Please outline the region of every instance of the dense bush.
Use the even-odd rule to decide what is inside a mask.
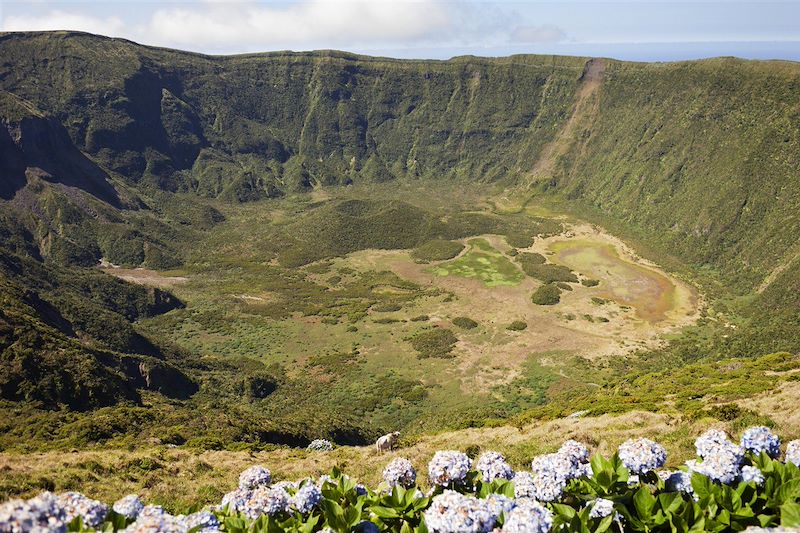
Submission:
[[[540,286],[533,294],[532,299],[533,303],[540,305],[554,305],[560,302],[560,296],[561,290],[555,285],[551,283]]]
[[[539,280],[545,283],[563,282],[578,283],[578,278],[568,267],[560,265],[523,263],[521,266],[526,274]]]
[[[456,317],[452,319],[452,323],[456,326],[463,329],[472,329],[477,328],[479,324],[474,320],[470,318],[466,317]]]
[[[453,357],[452,352],[454,346],[458,339],[451,330],[444,328],[434,328],[434,329],[422,331],[413,336],[410,340],[413,347],[418,353],[420,358],[436,357],[441,358],[448,358]]]
[[[458,255],[465,248],[462,243],[454,241],[439,239],[433,239],[414,249],[411,254],[414,259],[421,261],[436,261],[452,259]]]
[[[514,471],[501,454],[487,450],[475,460],[460,451],[437,451],[428,464],[426,482],[420,483],[413,463],[398,456],[383,470],[383,482],[372,490],[336,470],[317,479],[273,483],[271,472],[260,464],[241,472],[237,488],[224,495],[218,505],[173,516],[160,507],[146,504],[132,494],[109,506],[78,493],[44,494],[26,501],[12,500],[0,506],[0,531],[26,531],[45,525],[55,531],[146,531],[260,533],[288,531],[480,533],[499,532],[515,533],[561,531],[721,532],[773,527],[800,528],[800,441],[788,442],[782,462],[780,439],[763,426],[746,429],[739,443],[731,442],[723,431],[710,429],[695,441],[698,457],[677,470],[665,470],[666,452],[662,446],[648,439],[627,440],[610,459],[597,455],[591,458],[587,447],[571,439],[555,452],[533,458],[529,471]],[[143,469],[161,468],[160,464],[140,464]]]
[[[512,322],[506,327],[507,330],[516,331],[522,331],[526,329],[528,325],[525,321],[520,320],[516,320]]]

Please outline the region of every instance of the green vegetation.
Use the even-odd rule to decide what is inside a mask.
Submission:
[[[411,254],[414,259],[421,261],[439,261],[451,259],[457,256],[464,249],[464,245],[458,242],[437,239],[428,242],[414,249]]]
[[[452,319],[452,323],[456,326],[463,329],[472,329],[477,328],[479,324],[474,320],[470,318],[466,317],[456,317]]]
[[[567,267],[562,265],[544,264],[539,264],[531,262],[527,262],[521,265],[526,274],[537,279],[545,284],[549,284],[557,282],[564,282],[577,283],[579,278]]]
[[[533,294],[531,298],[533,302],[538,305],[554,305],[560,303],[560,295],[561,291],[555,284],[549,283],[540,286]]]
[[[501,286],[512,286],[517,285],[522,281],[523,275],[510,260],[491,246],[489,242],[484,239],[473,239],[468,241],[469,249],[466,253],[457,259],[437,266],[431,270],[436,274],[442,276],[455,275],[470,278],[480,279],[488,287]]]
[[[455,345],[458,340],[451,330],[444,328],[436,328],[428,330],[424,330],[416,334],[410,338],[411,345],[417,351],[420,358],[449,358],[454,357],[452,351]]]
[[[590,279],[586,278],[588,279],[582,279],[581,282],[582,285],[588,287],[594,287],[599,285],[599,280],[594,279]]]
[[[506,325],[506,329],[512,331],[521,331],[525,330],[528,326],[527,322],[520,320],[516,320],[512,322],[507,326]]]

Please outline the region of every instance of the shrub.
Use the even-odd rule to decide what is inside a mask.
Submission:
[[[398,311],[402,309],[402,305],[395,303],[383,303],[385,304],[380,304],[372,307],[373,310],[377,312],[393,312]]]
[[[427,315],[417,315],[419,316],[412,317],[410,320],[413,322],[427,321],[431,318]]]
[[[578,283],[578,278],[567,266],[547,264],[529,264],[527,265],[522,265],[523,271],[530,276],[535,278],[545,283],[563,282]]]
[[[452,319],[452,323],[458,327],[465,329],[472,329],[476,328],[479,324],[475,321],[467,317],[457,317]]]
[[[439,239],[434,239],[414,249],[411,253],[412,258],[419,261],[438,261],[452,259],[461,253],[465,247],[461,242]]]
[[[442,358],[450,358],[455,356],[451,353],[458,339],[451,330],[444,328],[429,329],[418,333],[411,338],[411,345],[417,351],[420,358],[427,358],[431,357]]]
[[[554,305],[560,302],[560,294],[561,290],[553,284],[546,284],[541,286],[533,293],[532,298],[533,303],[540,305]]]
[[[516,331],[522,331],[526,329],[528,324],[524,321],[520,320],[515,320],[506,327],[507,330]]]
[[[599,285],[600,281],[596,279],[583,279],[582,281],[581,279],[581,284],[587,287],[594,287],[598,285]]]

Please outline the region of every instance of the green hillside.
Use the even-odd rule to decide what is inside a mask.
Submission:
[[[497,424],[511,417],[552,417],[585,408],[609,413],[614,391],[692,364],[693,373],[713,373],[715,361],[800,351],[800,64],[731,59],[655,64],[550,56],[460,57],[445,61],[393,60],[332,51],[212,56],[141,46],[128,41],[72,32],[0,33],[0,381],[0,411],[8,415],[0,448],[21,450],[162,442],[206,449],[305,444],[317,436],[358,445],[396,427],[415,433]],[[599,229],[592,235],[667,288],[672,314],[660,324],[643,320],[633,305],[613,301],[624,283],[610,268],[603,280],[556,262],[548,243],[589,221],[623,239],[640,258]],[[625,410],[654,407],[654,400],[639,388]],[[677,409],[687,416],[708,406],[690,402]]]

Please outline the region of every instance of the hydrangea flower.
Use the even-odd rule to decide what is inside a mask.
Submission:
[[[552,502],[558,500],[562,495],[568,483],[568,479],[564,477],[563,472],[553,469],[548,469],[534,472],[534,484],[535,490],[534,495],[535,499],[546,502]]]
[[[589,513],[589,517],[594,519],[603,518],[610,516],[614,513],[614,502],[610,500],[601,498],[597,498],[591,502],[591,508]]]
[[[771,457],[776,459],[780,454],[780,438],[768,428],[764,426],[758,426],[747,429],[743,434],[740,443],[741,447],[745,450],[757,454],[764,452]]]
[[[498,494],[490,494],[485,498],[485,503],[490,511],[494,516],[499,517],[503,514],[511,511],[516,506],[516,502],[511,498]]]
[[[353,533],[379,533],[379,529],[378,529],[377,525],[370,521],[364,520],[357,524],[353,529]]]
[[[662,467],[666,461],[666,451],[663,446],[647,438],[641,438],[639,439],[629,439],[620,446],[618,451],[620,459],[623,463],[633,474],[640,475]]]
[[[243,512],[247,506],[251,495],[251,491],[238,488],[224,495],[221,501],[220,508],[228,507],[231,512]]]
[[[791,463],[796,466],[800,467],[800,440],[793,440],[788,443],[786,449],[785,458],[787,463]]]
[[[364,496],[368,494],[368,491],[365,485],[361,483],[357,483],[355,487],[355,491],[358,496]]]
[[[58,496],[58,503],[64,510],[66,516],[65,521],[69,523],[79,516],[82,518],[84,524],[93,528],[103,522],[109,511],[108,506],[101,502],[89,498],[77,492],[67,492]]]
[[[423,514],[425,523],[430,533],[488,533],[494,528],[497,518],[491,511],[485,501],[469,496],[465,496],[451,490],[445,490],[444,492],[434,497],[429,508]]]
[[[695,446],[698,457],[704,458],[717,452],[720,448],[731,449],[734,445],[729,439],[727,434],[723,431],[716,429],[709,429],[695,440]]]
[[[259,486],[250,493],[247,501],[242,510],[242,511],[248,518],[255,519],[262,515],[274,515],[288,510],[290,498],[287,492],[280,488],[263,486]]]
[[[509,480],[514,478],[514,471],[511,466],[507,463],[504,456],[497,452],[489,451],[482,454],[474,467],[480,472],[484,482],[489,483],[497,479],[502,479]]]
[[[507,514],[501,531],[505,533],[547,533],[552,528],[553,520],[553,516],[551,512],[536,501],[528,499],[519,499],[517,503],[516,507]]]
[[[686,463],[690,470],[702,474],[714,481],[725,484],[731,484],[739,478],[742,464],[744,459],[744,452],[742,448],[728,439],[727,434],[720,430],[712,429],[701,435],[694,443],[698,454],[703,459],[702,463],[692,460]]]
[[[536,488],[533,474],[529,472],[517,472],[514,479],[515,498],[535,498],[536,494]]]
[[[221,524],[215,515],[208,511],[200,511],[187,516],[179,517],[177,518],[187,530],[194,530],[200,533],[215,533],[220,531]]]
[[[147,515],[140,514],[137,520],[121,531],[121,533],[186,533],[188,530],[182,520],[168,514],[164,512],[159,514],[155,513]]]
[[[765,479],[763,474],[761,470],[754,466],[748,466],[750,465],[742,467],[741,472],[741,481],[747,483],[755,483],[756,485],[760,485],[764,483]]]
[[[137,495],[131,494],[120,499],[112,505],[112,511],[129,519],[135,519],[144,508],[144,504]]]
[[[467,455],[457,451],[437,451],[429,463],[428,470],[430,480],[432,484],[442,486],[449,486],[456,484],[463,483],[472,465],[472,462]]]
[[[318,451],[325,452],[332,451],[334,447],[333,443],[331,441],[324,439],[315,439],[307,446],[307,450],[312,451]]]
[[[557,453],[560,455],[568,457],[574,464],[584,463],[588,463],[590,455],[587,447],[581,443],[571,439],[564,442]]]
[[[271,482],[271,472],[266,468],[260,465],[256,465],[245,470],[239,475],[239,488],[245,490],[254,489],[259,486],[264,485],[269,485]]]
[[[0,505],[0,531],[4,532],[19,533],[35,531],[58,533],[66,533],[66,516],[57,499],[54,495],[48,492],[44,492],[38,496],[27,500],[13,499]]]
[[[584,455],[581,450],[572,445],[568,445],[555,453],[538,456],[532,461],[531,466],[533,473],[534,498],[541,501],[554,501],[560,498],[569,481],[573,479],[577,479],[585,475],[586,471],[585,463],[579,462]]]
[[[665,481],[666,489],[671,492],[681,492],[688,495],[694,496],[694,490],[691,481],[692,477],[690,473],[682,471],[677,471],[669,475]]]
[[[292,506],[298,511],[303,514],[309,513],[319,502],[323,498],[319,488],[313,484],[306,484],[301,487],[298,490],[292,498]]]
[[[281,481],[272,485],[272,487],[276,489],[280,489],[288,492],[288,489],[296,490],[300,484],[292,481],[286,480],[285,481]]]
[[[416,472],[411,462],[407,459],[399,457],[392,460],[385,468],[383,472],[383,479],[390,488],[399,485],[405,488],[409,488],[416,483]]]

